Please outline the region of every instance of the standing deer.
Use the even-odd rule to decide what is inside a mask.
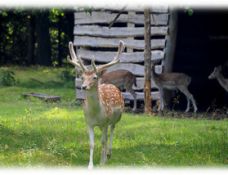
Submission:
[[[188,87],[191,82],[191,77],[183,73],[166,73],[156,74],[153,69],[152,72],[152,78],[157,86],[159,90],[160,94],[160,104],[158,110],[159,111],[163,110],[165,105],[164,104],[164,89],[174,90],[178,90],[182,92],[186,97],[187,101],[187,107],[185,111],[186,112],[188,112],[190,109],[190,100],[192,103],[194,108],[194,112],[197,112],[197,108],[195,100],[192,94],[189,92]]]
[[[217,79],[217,80],[222,87],[228,92],[228,79],[224,78],[224,77],[221,73],[222,67],[220,66],[216,67],[215,67],[212,73],[209,75],[208,79]]]
[[[136,95],[135,91],[133,89],[133,83],[136,87],[137,86],[136,81],[136,77],[130,72],[126,70],[115,70],[117,71],[107,72],[103,72],[100,82],[101,84],[106,83],[114,84],[116,86],[120,89],[126,89],[126,91],[130,92],[132,95],[134,99],[134,104],[133,111],[136,111],[137,106]]]
[[[118,63],[120,60],[119,58],[124,49],[124,45],[123,41],[120,41],[117,54],[115,58],[110,62],[104,65],[96,66],[94,60],[92,60],[92,66],[93,70],[89,70],[83,63],[80,57],[77,56],[74,50],[72,42],[69,42],[69,48],[71,59],[68,58],[69,63],[82,70],[82,75],[81,73],[83,83],[82,84],[82,89],[85,90],[85,98],[83,107],[85,119],[88,126],[90,143],[90,156],[88,168],[90,169],[93,168],[93,162],[94,140],[94,127],[97,126],[101,129],[102,133],[102,138],[101,142],[102,146],[101,159],[101,164],[105,164],[107,157],[111,157],[112,150],[112,146],[113,134],[116,123],[120,120],[124,107],[124,101],[121,93],[119,89],[115,86],[111,84],[99,84],[100,73],[104,70],[113,65]],[[110,139],[109,146],[107,149],[108,129],[110,125]]]

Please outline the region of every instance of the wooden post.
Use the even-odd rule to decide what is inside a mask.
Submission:
[[[173,65],[175,53],[176,44],[177,30],[177,24],[178,20],[177,11],[176,9],[170,9],[169,12],[170,13],[169,20],[169,29],[166,39],[165,56],[163,64],[164,66],[164,71],[165,73],[172,72],[173,68]],[[171,100],[172,92],[167,90],[164,90],[164,94],[165,104],[170,104]]]
[[[172,72],[174,58],[176,45],[177,27],[177,11],[174,9],[170,9],[169,25],[169,29],[168,33],[166,37],[165,57],[164,62],[164,72]]]
[[[151,97],[151,18],[150,11],[149,9],[145,9],[144,12],[144,31],[145,29],[144,36],[145,43],[144,58],[144,72],[145,76],[144,93],[144,104],[145,102],[144,112],[147,114],[151,114],[151,102],[152,98]]]

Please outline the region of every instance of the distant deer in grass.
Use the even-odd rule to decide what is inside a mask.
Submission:
[[[113,134],[116,123],[120,120],[124,107],[124,101],[121,93],[119,89],[115,86],[111,84],[99,84],[100,73],[109,67],[115,64],[119,63],[120,59],[119,58],[124,49],[124,42],[120,41],[117,54],[115,58],[110,62],[104,65],[96,66],[94,60],[92,60],[92,70],[88,70],[88,69],[83,63],[80,57],[77,56],[74,50],[72,42],[69,43],[69,49],[71,58],[70,60],[68,56],[68,61],[77,68],[82,70],[81,78],[83,82],[81,87],[85,90],[85,97],[83,109],[86,122],[88,126],[90,143],[90,158],[88,168],[93,168],[93,162],[94,140],[94,127],[97,126],[101,129],[102,133],[102,137],[101,144],[102,142],[101,164],[105,164],[107,157],[110,157],[112,152],[112,146]],[[110,141],[109,146],[107,149],[108,129],[110,125]]]
[[[222,68],[221,66],[217,66],[219,67],[215,67],[213,71],[209,76],[208,79],[217,79],[217,80],[222,87],[228,92],[228,80],[226,77],[225,79],[221,72]]]
[[[186,97],[187,101],[187,107],[185,111],[186,112],[188,112],[190,109],[190,102],[192,102],[194,108],[194,112],[197,112],[197,106],[194,98],[192,94],[189,92],[188,87],[191,82],[191,77],[183,73],[166,73],[156,74],[154,70],[154,65],[153,67],[152,74],[152,78],[157,86],[159,90],[160,94],[160,104],[158,110],[159,111],[163,110],[165,105],[164,104],[164,89],[174,90],[178,90],[182,92]]]
[[[137,86],[136,82],[136,78],[134,74],[129,71],[125,70],[115,70],[117,71],[107,72],[103,72],[101,78],[100,82],[101,84],[104,83],[106,84],[107,83],[113,84],[119,88],[120,89],[126,89],[126,91],[130,92],[132,95],[134,99],[134,104],[133,111],[136,111],[137,107],[136,93],[135,92],[133,89],[133,85]]]

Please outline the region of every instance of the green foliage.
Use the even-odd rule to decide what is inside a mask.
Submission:
[[[68,70],[63,70],[60,74],[60,79],[64,81],[73,81],[75,77],[75,75],[72,71]]]
[[[191,8],[187,8],[185,11],[188,15],[189,16],[193,16],[194,10]]]
[[[74,88],[63,87],[63,84],[51,86],[47,83],[51,81],[63,83],[60,78],[58,73],[65,69],[59,68],[54,68],[34,67],[28,68],[12,67],[20,82],[16,86],[0,88],[0,104],[1,108],[0,113],[0,166],[9,166],[11,167],[20,166],[81,166],[86,167],[89,159],[89,140],[86,126],[81,107],[75,105],[75,92]],[[178,119],[167,116],[163,117],[148,116],[143,114],[134,114],[124,113],[121,120],[116,127],[113,142],[113,154],[110,160],[108,160],[106,167],[120,166],[143,167],[165,167],[169,166],[182,167],[189,166],[193,167],[198,166],[224,167],[227,166],[227,157],[228,153],[227,149],[228,143],[227,135],[228,131],[228,120],[214,120],[186,118]],[[25,99],[20,95],[26,92],[38,92],[61,96],[61,102],[57,103],[48,103],[35,99]],[[96,127],[94,160],[95,166],[99,168],[101,146],[100,142],[101,134],[100,130]],[[41,82],[33,84],[35,79]]]
[[[15,73],[13,71],[7,70],[2,70],[0,73],[0,85],[5,86],[12,86],[16,84]]]
[[[73,32],[73,11],[71,10],[53,8],[51,9],[38,9],[40,10],[32,9],[29,10],[21,8],[15,9],[2,9],[0,12],[0,34],[0,64],[7,64],[28,65],[37,63],[37,58],[38,52],[37,52],[39,36],[37,34],[39,30],[39,26],[43,27],[37,24],[40,14],[49,11],[49,16],[47,16],[49,24],[50,41],[51,55],[51,60],[56,67],[62,64],[62,60],[65,58],[68,53],[67,43],[72,40]]]

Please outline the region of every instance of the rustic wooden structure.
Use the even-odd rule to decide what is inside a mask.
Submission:
[[[133,73],[137,78],[137,87],[134,87],[137,95],[137,100],[144,100],[144,95],[143,91],[144,87],[144,44],[145,46],[144,37],[144,17],[143,10],[134,10],[128,9],[122,10],[122,12],[110,29],[109,26],[110,24],[119,12],[119,10],[107,9],[95,9],[90,13],[83,11],[75,11],[74,44],[77,49],[77,53],[84,60],[85,64],[91,64],[91,60],[95,57],[96,64],[107,63],[114,57],[120,40],[123,40],[126,46],[126,51],[120,56],[120,64],[112,66],[107,70],[110,71],[120,69],[124,69]],[[151,60],[161,65],[163,63],[165,54],[164,52],[166,43],[166,39],[168,32],[168,25],[169,15],[168,8],[150,8],[151,18]],[[77,99],[84,99],[84,93],[81,89],[81,79],[76,78],[75,82],[77,97]],[[159,93],[153,82],[151,82],[151,95],[153,100],[159,99]],[[133,98],[129,92],[123,92],[125,100],[133,100]],[[155,69],[158,73],[162,71],[162,66],[159,66]]]

